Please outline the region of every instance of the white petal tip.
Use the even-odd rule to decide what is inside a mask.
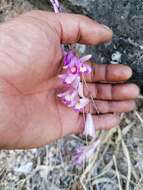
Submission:
[[[96,136],[96,132],[94,124],[93,118],[91,113],[88,113],[86,119],[85,126],[83,134],[87,136],[89,135],[90,136],[93,138],[97,137]]]
[[[89,61],[92,57],[92,55],[90,54],[85,56],[79,59],[81,60],[79,61],[84,62]]]

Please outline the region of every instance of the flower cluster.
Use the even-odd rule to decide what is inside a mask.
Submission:
[[[74,153],[72,161],[74,164],[81,166],[83,166],[85,163],[93,154],[100,142],[100,140],[95,141],[93,144],[86,146],[81,146],[77,149],[76,150]]]
[[[91,72],[91,68],[88,64],[84,63],[91,59],[91,55],[87,55],[81,58],[77,57],[75,53],[72,51],[68,51],[70,52],[66,52],[64,58],[64,64],[63,68],[65,72],[64,74],[59,75],[59,77],[63,82],[65,84],[69,85],[70,87],[67,91],[62,93],[58,94],[58,97],[61,98],[62,102],[69,107],[71,107],[75,110],[79,111],[83,109],[89,102],[89,99],[84,96],[83,93],[83,89],[82,84],[80,81],[80,76],[84,74],[88,74]]]
[[[65,52],[63,69],[64,73],[59,75],[59,77],[68,88],[69,89],[64,92],[60,93],[57,95],[65,105],[72,108],[76,111],[83,111],[84,114],[84,107],[89,103],[90,99],[84,96],[83,87],[83,81],[81,81],[81,78],[86,74],[87,74],[91,73],[92,69],[86,62],[91,59],[92,55],[87,55],[81,58],[79,58],[73,50],[69,50],[73,48],[68,48],[68,52]],[[100,142],[99,140],[98,140],[93,143],[87,146],[81,146],[76,149],[73,155],[73,159],[72,160],[73,164],[82,166],[92,155]],[[83,135],[88,135],[94,138],[95,139],[96,137],[94,124],[92,115],[93,114],[89,113],[86,116],[85,125]],[[60,5],[58,0],[50,0],[53,6],[55,13],[57,13],[61,12],[61,10]]]

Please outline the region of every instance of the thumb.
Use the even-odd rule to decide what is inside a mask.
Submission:
[[[49,12],[43,11],[33,11],[29,13],[27,13],[33,16],[38,19],[45,21],[47,24],[49,26],[56,31],[60,39],[61,43],[69,43],[67,44],[78,43],[94,45],[105,42],[110,41],[112,37],[112,32],[107,26],[97,23],[96,21],[89,18],[88,17],[76,14],[69,14],[59,13],[57,14]]]
[[[55,19],[57,19],[59,21],[60,25],[60,31],[59,35],[62,43],[80,43],[94,45],[101,43],[103,43],[111,40],[112,36],[112,32],[107,26],[100,24],[93,20],[85,16],[72,14],[64,14],[60,13],[62,14],[56,14]]]

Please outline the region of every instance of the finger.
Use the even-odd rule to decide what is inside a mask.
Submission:
[[[91,64],[92,68],[92,72],[89,74],[85,76],[85,80],[88,82],[104,81],[111,82],[119,82],[127,80],[132,76],[132,72],[131,68],[125,65],[117,64],[116,65],[110,64],[93,64],[95,63]]]
[[[115,85],[107,84],[96,84],[90,83],[86,86],[85,84],[84,87],[84,95],[87,97],[92,97],[101,100],[128,100],[133,99],[137,97],[139,93],[139,89],[137,85],[133,84],[119,84]]]
[[[57,33],[60,38],[62,43],[77,43],[77,42],[81,43],[94,45],[97,44],[104,42],[110,41],[112,37],[112,32],[107,26],[100,24],[93,20],[85,16],[74,14],[65,14],[61,13],[57,14],[53,13],[49,13],[45,11],[33,11],[25,15],[31,15],[40,19],[46,22],[51,27],[55,29]]]
[[[100,113],[104,114],[107,113],[116,113],[127,112],[131,111],[135,109],[135,101],[131,100],[123,101],[104,101],[96,100],[95,102],[94,100],[94,105],[91,101],[90,104],[85,107],[85,113],[90,113],[95,114]]]
[[[120,121],[119,116],[118,116],[115,114],[107,114],[103,115],[93,115],[94,124],[96,129],[104,130],[102,129],[106,130],[111,129],[109,128],[116,127],[119,123]],[[84,125],[84,121],[85,122],[82,114],[81,113],[80,118],[82,125]]]
[[[63,43],[73,43],[77,42],[87,44],[93,44],[93,45],[105,42],[110,41],[112,37],[112,32],[109,28],[104,25],[100,24],[93,20],[85,16],[70,14],[59,14],[61,15],[57,15],[57,18],[61,24],[62,30],[62,37],[61,39]]]

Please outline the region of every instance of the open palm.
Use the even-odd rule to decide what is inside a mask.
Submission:
[[[0,115],[0,146],[3,148],[29,148],[41,146],[50,142],[67,134],[74,133],[80,133],[83,129],[83,117],[69,108],[63,105],[57,98],[57,90],[63,88],[63,85],[57,77],[61,70],[63,54],[61,47],[61,43],[81,43],[93,45],[111,40],[112,36],[111,30],[100,24],[84,16],[68,14],[56,14],[39,11],[33,11],[22,15],[0,26],[0,98],[1,102]],[[86,78],[89,88],[85,93],[86,96],[91,95],[96,99],[96,104],[101,115],[96,115],[96,110],[92,109],[94,115],[95,127],[99,129],[108,129],[120,123],[116,114],[111,114],[133,110],[135,105],[133,100],[139,92],[138,87],[133,84],[114,84],[127,80],[132,74],[131,69],[126,66],[120,65],[98,65],[94,65],[96,72]],[[114,85],[110,85],[113,81]],[[86,111],[89,111],[87,106]]]

